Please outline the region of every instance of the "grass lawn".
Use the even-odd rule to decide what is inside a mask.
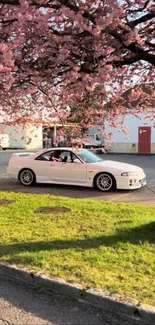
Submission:
[[[141,301],[155,305],[155,209],[150,207],[140,207],[132,205],[118,204],[92,200],[69,199],[58,197],[52,197],[48,195],[37,195],[0,192],[0,200],[5,199],[15,200],[14,202],[6,206],[2,206],[2,201],[0,201],[0,257],[1,261],[6,261],[31,269],[40,271],[75,282],[79,283],[87,287],[94,287],[106,289],[113,293],[117,292],[125,296],[136,298]],[[67,207],[70,211],[45,214],[37,213],[33,211],[41,207]]]

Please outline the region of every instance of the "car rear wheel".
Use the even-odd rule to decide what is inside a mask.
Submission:
[[[104,172],[99,174],[98,174],[95,179],[95,187],[96,187],[101,191],[106,192],[116,189],[116,181],[114,177],[112,177],[114,176],[108,173]]]
[[[20,172],[19,177],[19,179],[22,185],[27,186],[31,186],[35,184],[36,180],[35,175],[33,171],[29,169],[24,169]]]

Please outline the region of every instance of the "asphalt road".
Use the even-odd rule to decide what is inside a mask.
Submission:
[[[155,205],[155,156],[135,155],[117,155],[115,154],[103,155],[103,159],[109,160],[113,160],[125,162],[137,165],[143,168],[146,174],[148,183],[147,187],[134,191],[118,191],[111,193],[103,193],[98,191],[94,189],[88,188],[68,186],[50,185],[38,185],[30,188],[24,187],[18,182],[14,180],[8,179],[6,175],[6,170],[8,162],[11,156],[12,152],[0,152],[0,190],[10,190],[18,192],[19,191],[29,193],[48,193],[54,195],[70,197],[81,198],[90,198],[109,201],[112,202],[123,202],[130,203],[151,205]]]
[[[0,277],[0,325],[77,325],[102,325],[150,325],[140,321],[133,320],[113,314],[109,312],[105,312],[100,309],[80,303],[69,300],[63,298],[50,295],[50,296],[40,292],[38,292],[32,288],[27,286],[15,283]]]

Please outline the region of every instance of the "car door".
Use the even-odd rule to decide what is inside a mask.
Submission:
[[[79,184],[86,183],[87,179],[87,171],[86,164],[81,162],[81,160],[77,158],[78,157],[71,152],[72,151],[66,150],[58,150],[60,149],[56,150],[55,151],[54,157],[55,156],[57,160],[56,160],[49,162],[48,168],[48,172],[49,176],[53,182],[68,183],[74,183]],[[65,162],[65,160],[66,156],[67,158]]]
[[[45,152],[37,157],[36,156],[35,160],[31,160],[30,163],[31,163],[29,167],[34,171],[36,175],[38,180],[42,182],[49,182],[50,180],[48,171],[49,165],[49,164],[53,163],[51,161],[51,156],[55,155],[54,154],[54,150],[50,150],[46,152]]]

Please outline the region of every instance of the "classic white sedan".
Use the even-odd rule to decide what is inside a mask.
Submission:
[[[10,177],[19,180],[23,185],[28,186],[38,183],[60,184],[84,186],[91,187],[95,187],[104,192],[114,189],[125,189],[127,190],[140,188],[146,185],[146,177],[144,171],[139,167],[129,164],[113,161],[103,160],[93,153],[85,149],[61,148],[51,148],[42,150],[36,153],[14,153],[11,158],[8,165],[7,172]]]

